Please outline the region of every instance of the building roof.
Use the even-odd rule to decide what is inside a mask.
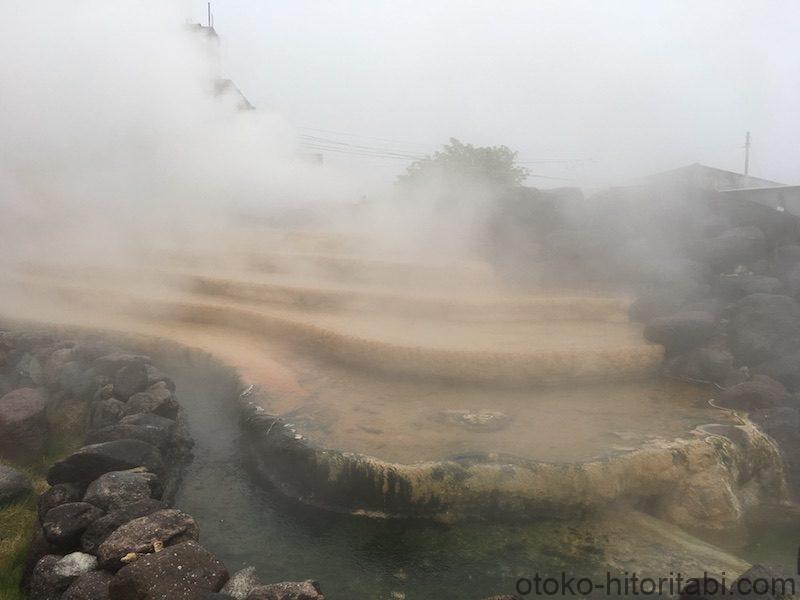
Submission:
[[[678,168],[653,174],[643,178],[650,183],[687,184],[709,189],[721,190],[732,189],[776,187],[786,185],[781,183],[735,172],[708,166],[697,163]]]
[[[251,104],[245,96],[232,80],[223,78],[214,79],[214,91],[215,95],[220,96],[231,94],[235,96],[238,100],[237,105],[240,110],[254,110],[255,106]]]
[[[721,192],[730,193],[766,192],[779,190],[785,192],[789,191],[793,192],[800,191],[800,185],[787,185],[779,184],[772,186],[765,186],[745,188],[740,188],[722,189]]]
[[[205,34],[209,37],[218,39],[219,37],[213,25],[209,26],[203,25],[199,23],[187,23],[186,26],[190,31],[192,31]]]

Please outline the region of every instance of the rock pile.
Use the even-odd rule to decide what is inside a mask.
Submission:
[[[173,381],[156,368],[148,356],[123,353],[105,343],[64,341],[48,334],[0,334],[0,437],[9,445],[0,447],[0,456],[42,451],[47,442],[46,408],[55,402],[89,403],[88,444],[51,465],[46,477],[50,487],[38,497],[39,526],[29,547],[23,584],[32,600],[129,600],[238,598],[254,600],[311,600],[324,599],[316,583],[312,581],[261,585],[251,568],[230,577],[224,564],[199,544],[199,528],[191,516],[170,506],[182,468],[190,454],[191,441],[185,431]],[[12,469],[0,466],[0,499],[11,499],[30,490],[30,481]]]
[[[720,404],[743,411],[779,444],[789,470],[789,482],[796,498],[800,498],[800,358],[800,218],[745,199],[735,199],[717,192],[678,185],[664,186],[653,184],[611,189],[585,199],[578,190],[538,190],[522,187],[498,202],[487,244],[499,272],[514,280],[541,285],[574,284],[582,289],[630,289],[637,297],[630,310],[630,319],[643,323],[645,337],[666,347],[664,370],[667,375],[698,382],[708,382],[726,390],[718,399]]]
[[[13,501],[28,494],[32,491],[32,487],[31,482],[26,475],[7,465],[0,464],[0,504]]]
[[[790,489],[796,500],[800,497],[800,325],[800,277],[800,246],[786,241],[800,241],[800,237],[792,238],[785,227],[776,239],[766,233],[773,230],[756,220],[724,231],[709,239],[697,243],[694,258],[700,262],[702,277],[685,279],[676,284],[653,285],[635,301],[631,308],[631,317],[645,323],[645,337],[664,346],[666,350],[664,369],[669,376],[715,384],[721,390],[717,397],[718,405],[744,412],[779,444],[786,465]]]
[[[47,425],[45,413],[46,405],[45,397],[41,390],[27,387],[23,387],[11,391],[0,397],[0,455],[11,458],[18,458],[43,451],[47,434]]]

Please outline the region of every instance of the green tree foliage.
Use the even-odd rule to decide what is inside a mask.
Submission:
[[[508,187],[520,185],[528,175],[528,170],[516,163],[517,153],[504,146],[476,147],[470,144],[465,144],[452,137],[448,144],[444,145],[443,149],[414,162],[407,169],[397,180],[402,184],[415,184],[438,180],[453,181],[478,181],[501,187]]]

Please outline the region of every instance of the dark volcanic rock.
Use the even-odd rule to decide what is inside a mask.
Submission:
[[[729,388],[733,386],[750,380],[752,376],[750,369],[746,366],[741,366],[732,370],[722,385],[723,388]]]
[[[63,556],[58,555],[44,555],[36,564],[31,577],[29,596],[29,600],[59,600],[62,593],[65,587],[59,587],[60,582],[59,579],[53,572],[54,567]]]
[[[710,265],[718,271],[729,271],[740,265],[750,264],[766,256],[766,242],[764,234],[757,226],[744,226],[730,229],[711,239],[705,241],[698,245],[695,252],[697,259]]]
[[[109,379],[103,385],[99,386],[95,393],[93,397],[93,401],[112,398],[114,396],[114,392],[113,385]]]
[[[763,408],[771,408],[794,405],[793,399],[782,384],[766,376],[756,375],[749,381],[738,384],[722,392],[719,398],[719,403],[723,406],[740,410],[751,410]]]
[[[69,456],[55,463],[48,472],[47,479],[51,485],[64,482],[90,482],[105,473],[132,469],[140,466],[155,474],[159,475],[165,470],[159,450],[153,446],[139,440],[128,439],[107,442],[86,446]]]
[[[735,600],[749,599],[772,600],[788,600],[796,595],[790,592],[795,589],[791,582],[781,584],[780,582],[787,582],[791,576],[777,572],[765,566],[756,564],[746,571],[732,584],[726,597]]]
[[[680,313],[693,312],[705,312],[714,316],[715,319],[720,317],[727,305],[725,301],[715,297],[709,297],[689,301],[681,308]]]
[[[778,441],[780,446],[782,440],[788,442],[795,440],[800,440],[800,408],[783,406],[784,407],[757,409],[749,413],[750,418],[757,423],[762,430]],[[797,447],[798,456],[800,456],[800,443]]]
[[[39,560],[33,572],[30,589],[30,599],[58,599],[64,591],[80,577],[94,570],[97,564],[97,559],[90,555],[77,552],[62,557],[57,555],[47,555]]]
[[[800,292],[800,265],[796,265],[784,278],[785,286],[785,293],[794,297],[797,297]]]
[[[44,385],[44,379],[42,366],[39,358],[30,354],[26,353],[18,360],[14,369],[17,379],[17,384],[13,388],[22,387],[35,387]]]
[[[783,286],[782,282],[778,278],[761,275],[757,275],[748,273],[742,274],[727,274],[720,276],[719,283],[719,289],[725,297],[732,300],[736,300],[755,293],[776,294],[781,293]]]
[[[191,540],[197,541],[199,534],[199,530],[194,520],[190,516],[175,509],[164,509],[135,519],[121,526],[108,536],[100,545],[97,552],[101,567],[113,571],[119,569],[122,565],[121,559],[130,553],[145,554],[154,552],[154,543],[159,542],[165,546],[170,546]]]
[[[58,588],[65,589],[70,585],[79,577],[97,568],[97,558],[93,555],[80,552],[73,552],[65,556],[54,565],[52,571],[55,576],[59,579]]]
[[[174,392],[176,388],[173,380],[155,367],[148,364],[146,367],[148,385],[145,387],[150,387],[150,386],[163,381],[164,383],[170,391]]]
[[[250,566],[240,570],[233,575],[223,587],[220,591],[235,600],[245,600],[252,589],[259,585],[255,571],[255,567]]]
[[[287,582],[258,586],[252,589],[246,600],[325,600],[317,583],[311,580],[302,582]]]
[[[702,578],[698,577],[687,579],[683,584],[677,600],[721,600],[726,597],[727,590],[721,582],[715,578],[706,576]]]
[[[748,414],[753,422],[776,442],[779,448],[785,465],[787,481],[792,498],[796,501],[800,498],[800,410],[793,407],[781,407],[755,410]]]
[[[57,506],[68,503],[78,502],[82,499],[84,491],[84,486],[73,483],[62,483],[51,487],[40,495],[37,502],[38,513],[40,521],[43,521],[46,514],[49,510]]]
[[[133,520],[167,508],[163,502],[153,499],[144,499],[110,512],[93,522],[86,530],[81,537],[81,548],[86,552],[94,554],[102,542],[119,527]]]
[[[172,419],[148,412],[149,413],[139,413],[132,415],[125,416],[119,423],[123,425],[129,425],[152,428],[166,431],[171,434],[175,429],[177,425],[174,419]]]
[[[146,392],[134,394],[128,401],[125,408],[125,416],[140,413],[152,413],[170,419],[176,419],[179,409],[179,405],[172,393],[164,382],[159,382],[148,388]]]
[[[210,553],[195,542],[188,541],[154,553],[143,556],[119,570],[109,586],[110,596],[116,600],[191,600],[201,596],[202,592],[217,592],[228,579],[228,573],[223,564]]]
[[[61,597],[61,600],[110,600],[109,591],[109,584],[113,577],[113,575],[105,571],[90,571],[77,578],[67,589]]]
[[[765,259],[761,259],[756,261],[750,265],[750,269],[754,275],[769,275],[771,272],[771,268],[769,260]]]
[[[172,442],[177,425],[175,421],[152,413],[140,413],[123,417],[118,423],[92,431],[87,436],[87,443],[97,443],[122,439],[137,439],[151,444],[161,449],[165,448]]]
[[[87,339],[77,342],[73,348],[74,353],[76,358],[85,362],[93,362],[99,357],[111,354],[116,351],[112,344],[106,340],[102,339]]]
[[[690,351],[673,359],[668,366],[669,372],[674,376],[695,381],[701,381],[722,384],[727,380],[732,370],[734,360],[731,353],[723,349],[702,347]]]
[[[18,379],[19,379],[15,374],[9,375],[5,375],[0,372],[0,398],[14,389],[20,386]]]
[[[56,341],[56,337],[53,333],[41,331],[25,331],[20,333],[11,334],[12,344],[20,350],[27,352],[31,351],[36,348],[48,347],[53,345]]]
[[[800,351],[799,351],[765,362],[753,368],[753,372],[770,377],[782,383],[788,388],[793,391],[800,391]]]
[[[91,523],[105,514],[100,508],[85,502],[73,502],[56,506],[47,512],[42,524],[45,537],[50,544],[68,550],[77,546],[81,535]]]
[[[47,555],[55,555],[60,552],[59,548],[48,542],[45,537],[42,528],[38,527],[33,536],[27,550],[22,573],[21,582],[21,586],[24,589],[28,588],[34,569],[41,558]]]
[[[60,369],[57,375],[57,387],[68,392],[77,398],[83,398],[92,394],[96,385],[92,377],[86,377],[80,361],[72,360],[63,365]]]
[[[41,390],[32,388],[20,388],[5,394],[0,400],[0,455],[11,457],[20,457],[33,452],[40,452],[45,444],[47,433],[47,424],[45,416],[46,398]]]
[[[800,245],[791,244],[777,247],[774,252],[773,261],[773,270],[777,277],[783,278],[797,266],[800,265]]]
[[[93,429],[99,429],[116,424],[122,417],[125,411],[125,403],[116,398],[98,398],[94,400],[91,405],[91,424]]]
[[[93,361],[92,366],[97,373],[110,377],[114,377],[120,369],[130,364],[151,364],[150,357],[121,352],[113,352],[97,358]]]
[[[644,337],[650,341],[664,345],[668,353],[687,350],[701,344],[714,334],[716,326],[716,321],[713,314],[700,311],[674,313],[670,316],[656,318],[647,323],[644,332]]]
[[[135,502],[153,497],[158,498],[161,493],[161,486],[157,476],[142,469],[131,469],[133,470],[110,472],[102,475],[89,485],[83,498],[84,502],[89,502],[107,511],[114,510]]]
[[[6,465],[0,464],[0,504],[14,500],[26,495],[32,491],[32,487],[31,482],[27,476],[13,468]]]
[[[148,386],[148,373],[146,365],[140,362],[132,362],[120,368],[115,375],[113,382],[114,390],[114,394],[122,400],[126,400],[136,393],[144,391]]]
[[[631,305],[629,309],[629,314],[632,320],[645,323],[659,317],[668,316],[675,313],[688,301],[694,297],[695,287],[685,286],[673,286],[673,287],[654,290],[646,293],[637,298]]]
[[[44,381],[48,388],[55,389],[59,386],[61,379],[61,374],[65,365],[74,361],[74,351],[70,348],[59,348],[52,352],[44,363],[43,372]]]
[[[749,365],[757,365],[800,349],[800,304],[788,296],[763,294],[752,294],[739,301],[734,308],[728,327],[730,345],[735,357],[740,361]]]

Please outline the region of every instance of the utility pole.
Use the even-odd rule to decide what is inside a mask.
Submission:
[[[749,161],[751,141],[751,136],[749,131],[746,132],[745,147],[745,152],[744,174],[747,175],[749,174]]]
[[[207,8],[208,16],[207,20],[209,29],[212,25],[211,8],[211,1],[207,2]]]

